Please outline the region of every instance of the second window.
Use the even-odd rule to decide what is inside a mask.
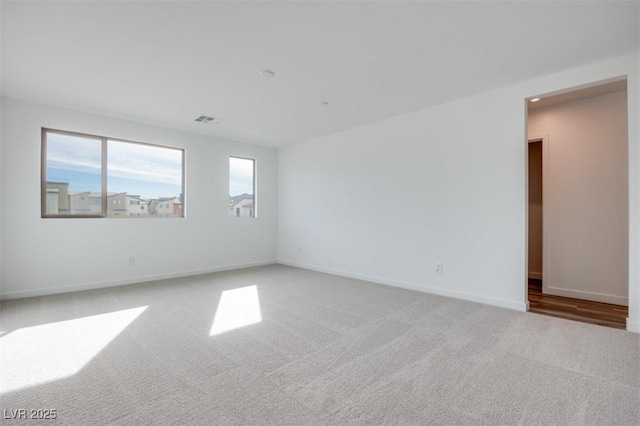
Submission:
[[[256,217],[255,177],[255,160],[251,159],[231,156],[229,162],[229,215],[233,217]]]

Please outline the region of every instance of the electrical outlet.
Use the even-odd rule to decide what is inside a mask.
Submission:
[[[437,263],[435,267],[435,272],[441,274],[443,273],[443,264],[441,263]]]
[[[135,257],[129,257],[128,264],[130,266],[134,266],[135,264]]]

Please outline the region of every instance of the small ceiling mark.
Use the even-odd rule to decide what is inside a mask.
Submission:
[[[329,103],[325,101],[323,101],[322,103],[321,101],[321,106],[325,108],[329,106]]]
[[[269,70],[262,70],[260,73],[261,76],[266,79],[275,77],[275,73],[273,71]]]

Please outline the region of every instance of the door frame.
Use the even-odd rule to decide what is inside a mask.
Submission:
[[[528,212],[529,206],[529,164],[528,145],[531,143],[541,142],[542,156],[542,208],[543,212],[542,219],[542,237],[543,241],[542,248],[542,290],[544,294],[549,286],[549,276],[551,257],[551,253],[548,235],[549,211],[548,207],[549,193],[549,136],[546,132],[542,134],[535,134],[527,137],[526,143],[527,145],[525,165],[527,182],[526,189],[527,216],[526,225],[526,244],[527,254],[526,269],[527,279],[525,282],[525,289],[527,309],[529,311],[528,279],[529,269],[528,257],[529,249],[529,216]]]

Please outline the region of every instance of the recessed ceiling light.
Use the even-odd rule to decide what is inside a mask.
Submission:
[[[534,98],[529,101],[531,102],[536,102],[540,100],[540,98]]]
[[[275,74],[273,71],[269,70],[262,70],[260,73],[260,75],[264,78],[272,78],[276,75]]]

